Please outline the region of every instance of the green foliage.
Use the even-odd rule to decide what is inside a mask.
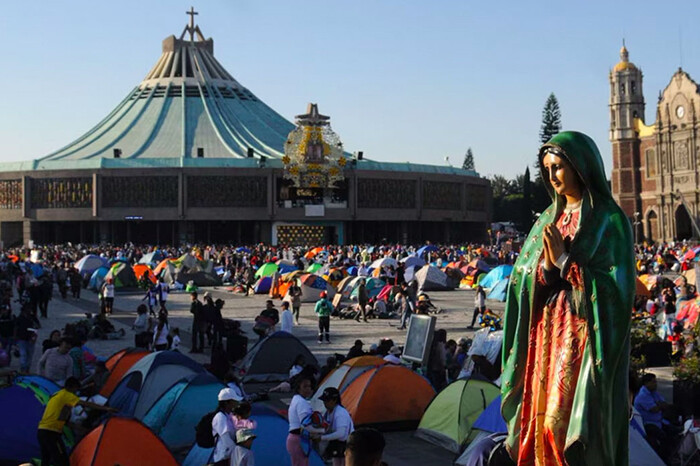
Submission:
[[[462,168],[468,170],[473,170],[475,169],[474,158],[471,147],[470,149],[469,147],[465,155],[463,163]]]
[[[560,132],[562,127],[561,120],[561,113],[558,101],[554,93],[551,93],[547,99],[542,114],[542,122],[539,135],[540,146],[546,143],[554,136]],[[538,154],[535,167],[537,168],[535,178],[538,182],[542,181],[540,166],[539,153]]]
[[[695,384],[700,384],[700,356],[695,355],[681,359],[677,364],[674,365],[673,372],[674,377],[678,380],[691,382]]]

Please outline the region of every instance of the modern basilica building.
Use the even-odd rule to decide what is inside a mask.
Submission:
[[[0,239],[6,247],[22,243],[96,242],[170,244],[201,242],[247,244],[259,242],[294,245],[391,241],[410,242],[455,242],[486,239],[491,197],[489,182],[473,171],[446,166],[377,162],[345,151],[339,137],[331,130],[330,121],[313,103],[292,124],[232,77],[214,56],[213,39],[206,39],[192,18],[179,37],[169,36],[162,43],[162,54],[145,78],[103,120],[77,140],[51,154],[34,161],[0,164]]]

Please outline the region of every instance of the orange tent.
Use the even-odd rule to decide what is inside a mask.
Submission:
[[[646,285],[638,278],[636,278],[636,290],[635,294],[639,296],[651,297],[651,292],[647,289]]]
[[[113,466],[117,464],[122,465],[157,466],[174,466],[178,464],[162,440],[158,437],[147,427],[139,421],[132,418],[112,417],[94,429],[77,444],[70,457],[70,466]]]
[[[353,358],[345,361],[337,368],[328,374],[319,385],[315,393],[312,397],[310,401],[314,410],[322,412],[324,408],[323,403],[320,398],[324,390],[329,387],[337,388],[341,392],[363,373],[377,367],[387,364],[385,360],[380,357],[371,355],[366,355]]]
[[[435,390],[425,378],[405,367],[392,365],[384,365],[367,371],[360,375],[341,392],[341,401],[353,418],[355,425],[373,425],[386,428],[416,428],[428,405],[435,395]]]
[[[314,257],[324,249],[321,247],[315,247],[306,253],[304,256],[306,259],[310,259]]]
[[[140,280],[144,273],[147,273],[149,279],[153,284],[157,283],[156,277],[152,270],[147,265],[143,264],[137,264],[132,267],[137,280]]]
[[[165,259],[159,263],[153,271],[154,276],[158,276],[163,269],[167,266],[167,264],[176,259]]]
[[[107,370],[110,370],[110,375],[99,393],[108,399],[126,372],[137,362],[142,358],[150,353],[143,349],[135,348],[131,348],[117,352],[106,361]]]

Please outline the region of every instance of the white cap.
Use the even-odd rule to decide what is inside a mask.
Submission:
[[[236,400],[237,398],[236,394],[234,390],[230,388],[225,388],[221,390],[220,391],[218,395],[218,401],[221,401]]]

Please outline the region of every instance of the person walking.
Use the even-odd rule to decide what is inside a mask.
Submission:
[[[41,454],[41,465],[68,466],[69,458],[65,445],[62,440],[64,425],[69,421],[71,410],[74,406],[79,405],[83,407],[106,412],[118,412],[115,408],[99,405],[89,402],[80,400],[76,394],[81,385],[79,380],[73,376],[66,379],[64,388],[58,391],[49,399],[41,419],[38,425],[37,437]]]
[[[154,331],[153,343],[154,351],[163,351],[168,349],[168,345],[169,327],[165,315],[161,314],[158,318],[158,323]]]
[[[410,321],[411,316],[413,312],[410,301],[404,289],[402,289],[397,292],[396,299],[397,310],[401,317],[400,323],[399,330],[404,330]]]
[[[53,291],[53,281],[50,274],[45,273],[40,280],[38,288],[38,307],[41,317],[45,319],[48,318],[48,309],[49,301],[51,300]]]
[[[35,326],[35,321],[30,306],[26,304],[22,307],[20,315],[15,320],[15,332],[14,339],[20,353],[20,373],[28,375],[33,357],[35,344],[38,336]]]
[[[301,443],[302,423],[308,416],[312,414],[313,410],[308,400],[313,394],[313,385],[310,376],[301,375],[295,379],[293,386],[294,394],[290,403],[288,411],[289,430],[286,442],[286,448],[291,460],[291,466],[308,466],[309,459],[303,448]]]
[[[330,317],[333,309],[333,305],[327,298],[327,293],[324,291],[320,293],[320,299],[316,302],[314,310],[318,317],[318,324],[319,328],[318,343],[323,343],[324,335],[326,343],[330,344],[330,337],[329,333],[330,321]]]
[[[360,319],[360,315],[362,315],[364,322],[368,322],[366,315],[366,307],[369,301],[368,293],[366,287],[366,282],[364,278],[360,282],[357,295],[358,299],[358,311],[355,319],[358,323]]]
[[[115,287],[113,282],[113,278],[109,277],[111,278],[107,278],[102,286],[102,293],[105,303],[105,315],[111,315],[113,308],[115,293]]]
[[[485,303],[486,295],[483,286],[479,285],[476,292],[475,299],[475,306],[472,321],[470,327],[468,328],[473,329],[479,315],[483,314],[486,308]]]
[[[289,308],[289,302],[283,301],[281,305],[282,307],[282,311],[280,319],[281,325],[281,331],[289,333],[293,333],[293,315]]]
[[[345,451],[348,439],[350,435],[354,430],[354,426],[353,421],[349,413],[341,404],[340,393],[336,387],[328,387],[323,392],[319,399],[323,402],[326,411],[324,415],[324,420],[328,425],[327,433],[323,434],[312,434],[310,438],[328,442],[324,455],[326,459],[332,459],[332,466],[345,466]]]
[[[203,314],[203,306],[202,302],[198,300],[198,292],[191,292],[191,301],[190,312],[193,316],[192,331],[192,343],[190,353],[202,353],[204,346],[204,340],[206,329],[206,321]]]
[[[289,289],[288,292],[291,299],[292,312],[295,318],[295,324],[299,326],[299,319],[301,303],[302,293],[303,295],[301,288],[296,280]]]
[[[157,292],[158,302],[161,308],[165,309],[169,297],[170,289],[169,285],[163,281],[162,277],[159,277],[157,285]]]

